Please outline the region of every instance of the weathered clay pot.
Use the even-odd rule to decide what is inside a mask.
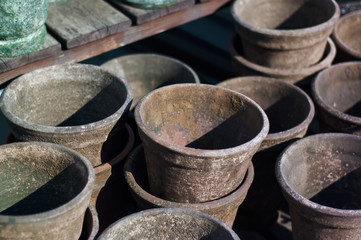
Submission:
[[[320,130],[323,132],[341,132],[361,135],[361,62],[348,62],[334,65],[320,72],[315,79],[312,85],[312,93],[320,122]]]
[[[269,124],[265,113],[254,101],[243,95],[227,89],[210,85],[200,84],[176,84],[155,90],[141,100],[135,110],[135,117],[144,148],[150,188],[152,194],[163,199],[176,202],[203,202],[213,200],[222,197],[236,189],[242,182],[253,156],[268,133]]]
[[[50,143],[30,142],[25,143],[14,143],[0,146],[0,224],[0,239],[59,239],[59,235],[64,239],[70,239],[77,240],[81,234],[84,214],[89,204],[91,192],[94,185],[95,178],[93,169],[89,161],[79,153],[66,147]]]
[[[101,158],[103,143],[122,129],[126,120],[132,98],[131,89],[125,81],[96,66],[81,64],[65,64],[39,69],[21,76],[9,84],[4,91],[0,100],[0,108],[7,120],[11,131],[18,141],[38,141],[58,143],[76,150],[88,158],[94,167],[102,164],[103,159]]]
[[[331,66],[336,54],[336,48],[332,40],[329,37],[327,44],[323,57],[320,62],[311,66],[299,69],[282,69],[266,67],[252,62],[245,58],[242,48],[240,46],[240,41],[238,37],[234,36],[231,40],[230,48],[230,52],[232,59],[232,63],[235,70],[238,75],[243,76],[263,76],[277,78],[281,79],[290,83],[294,83],[303,84],[303,85],[308,84],[313,75],[325,68]]]
[[[147,94],[157,88],[168,85],[179,83],[200,83],[198,76],[191,68],[184,63],[171,57],[155,54],[130,54],[132,55],[127,55],[113,59],[101,65],[101,67],[119,76],[127,81],[132,89],[133,95],[133,103],[131,109],[132,111],[139,101]]]
[[[299,140],[286,149],[280,157],[276,167],[276,175],[285,197],[288,203],[291,215],[293,238],[294,240],[313,239],[361,239],[361,203],[360,199],[361,159],[361,137],[349,134],[318,134]]]
[[[79,240],[91,240],[95,239],[99,229],[99,223],[97,215],[97,213],[94,207],[90,206],[89,206],[86,211],[84,216],[84,220],[82,230],[81,236],[80,236]]]
[[[318,63],[322,57],[327,43],[327,38],[331,35],[333,28],[340,16],[340,10],[337,4],[334,0],[320,0],[316,1],[300,0],[236,0],[232,6],[231,10],[236,30],[242,41],[244,56],[250,61],[262,66],[281,69],[301,69]]]
[[[200,211],[213,216],[227,224],[228,226],[232,227],[238,208],[245,198],[248,190],[252,183],[254,175],[252,163],[248,169],[246,177],[243,183],[235,190],[231,193],[215,200],[202,203],[180,203],[168,201],[157,197],[149,193],[149,186],[147,180],[147,173],[144,152],[142,145],[140,145],[134,149],[128,157],[124,167],[124,175],[133,197],[139,208],[143,210],[145,209],[161,207],[164,208],[188,208],[194,210]]]
[[[333,38],[337,47],[337,61],[346,61],[361,60],[361,11],[356,11],[343,16],[336,24],[333,33]]]
[[[200,239],[209,240],[239,240],[239,238],[233,230],[219,220],[209,215],[193,210],[178,208],[159,208],[157,209],[146,210],[131,215],[119,220],[108,228],[99,236],[98,240],[115,239],[185,239],[196,240]]]
[[[44,43],[46,34],[45,19],[46,21],[48,10],[48,0],[1,0],[0,5],[0,56],[6,56],[6,57],[23,55],[32,52],[40,47]]]
[[[137,8],[148,9],[154,9],[158,8],[165,7],[172,4],[176,2],[176,0],[118,0],[124,3]]]
[[[264,230],[266,225],[273,224],[277,219],[277,211],[282,199],[282,195],[274,173],[275,165],[278,156],[291,140],[301,138],[305,135],[312,120],[315,112],[313,103],[310,97],[303,91],[299,88],[282,80],[262,77],[240,77],[224,81],[217,85],[225,87],[243,94],[251,98],[261,106],[267,115],[270,125],[270,129],[268,135],[263,141],[259,151],[253,156],[252,160],[256,173],[254,181],[245,200],[240,207],[238,212],[237,223],[245,228],[255,228]]]

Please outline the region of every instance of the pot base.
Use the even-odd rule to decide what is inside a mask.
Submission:
[[[29,35],[22,38],[18,38],[9,40],[0,40],[0,56],[7,57],[11,57],[24,55],[32,52],[36,50],[41,47],[44,43],[45,39],[47,33],[45,25],[44,25],[35,32]]]

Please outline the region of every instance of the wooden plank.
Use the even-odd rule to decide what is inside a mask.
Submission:
[[[148,10],[137,8],[127,5],[123,3],[122,4],[120,0],[109,0],[112,4],[124,12],[127,16],[131,18],[136,25],[142,24],[153,20],[167,15],[193,6],[195,4],[195,0],[177,0],[176,3],[166,7],[156,9]]]
[[[177,12],[141,25],[134,26],[123,32],[118,33],[81,46],[70,49],[63,50],[57,55],[48,58],[42,59],[36,62],[32,62],[22,67],[8,71],[4,73],[0,74],[0,84],[4,83],[10,79],[38,68],[69,62],[78,62],[125,45],[145,38],[183,24],[205,16],[213,13],[214,12],[230,0],[216,0],[194,5],[194,7]]]
[[[46,24],[50,32],[58,38],[58,40],[62,42],[66,48],[73,48],[105,37],[116,33],[124,31],[131,26],[131,20],[122,13],[117,10],[107,3],[102,0],[69,0],[66,2],[58,2],[49,5],[49,12]]]
[[[49,34],[47,34],[45,40],[44,44],[40,47],[40,49],[36,51],[22,56],[14,57],[4,57],[0,58],[0,73],[2,73],[25,65],[33,61],[37,61],[41,59],[56,55],[60,52],[61,48],[61,44],[57,41]]]

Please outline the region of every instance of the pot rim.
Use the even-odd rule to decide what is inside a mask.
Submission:
[[[337,69],[338,67],[347,66],[357,66],[361,67],[361,62],[355,61],[351,61],[353,62],[345,62],[336,64],[329,67],[323,70],[317,74],[312,83],[311,88],[312,95],[314,99],[314,100],[320,107],[326,111],[331,115],[344,121],[359,125],[361,124],[361,117],[359,117],[342,112],[333,107],[326,102],[324,100],[320,94],[319,91],[318,85],[319,83],[322,79],[322,75],[327,73],[328,71],[332,71],[333,69]],[[323,81],[329,81],[329,78],[323,78]]]
[[[151,92],[141,99],[137,106],[135,110],[135,118],[138,128],[146,134],[150,138],[155,142],[165,148],[178,153],[189,156],[193,156],[205,158],[218,158],[223,156],[227,156],[236,154],[241,151],[247,151],[251,147],[261,143],[267,135],[269,128],[269,122],[267,117],[265,113],[259,105],[251,99],[246,96],[235,91],[218,87],[214,85],[204,84],[188,84],[175,84],[159,88]],[[223,91],[228,91],[240,97],[258,110],[263,120],[263,124],[257,134],[253,138],[246,142],[241,144],[234,147],[227,148],[221,149],[199,149],[188,147],[184,147],[174,143],[166,141],[159,137],[145,125],[142,117],[140,112],[142,108],[143,103],[156,94],[162,91],[172,88],[189,88],[187,87],[198,88],[198,89],[205,88],[217,88]]]
[[[67,63],[65,64],[55,65],[48,67],[38,69],[30,72],[19,77],[14,80],[6,87],[1,95],[0,100],[0,108],[5,117],[12,122],[17,125],[28,130],[42,133],[47,134],[53,134],[57,133],[68,134],[81,133],[86,131],[100,129],[105,127],[111,123],[116,121],[129,109],[133,99],[132,95],[132,91],[127,81],[119,77],[108,71],[101,68],[101,67],[89,64],[71,63]],[[72,126],[52,126],[33,123],[26,121],[14,114],[12,112],[10,108],[6,103],[6,98],[7,93],[14,85],[19,84],[29,74],[41,74],[45,71],[51,71],[55,72],[60,68],[66,68],[64,67],[75,68],[84,68],[97,71],[103,72],[108,75],[111,76],[118,81],[123,85],[126,91],[127,95],[123,103],[117,111],[107,117],[97,121],[90,123],[80,125]]]
[[[239,40],[237,35],[234,35],[231,39],[230,50],[231,54],[236,60],[238,62],[250,69],[275,77],[281,77],[304,76],[308,76],[313,74],[317,72],[326,67],[330,66],[336,54],[336,47],[331,38],[327,38],[327,44],[326,48],[328,52],[325,57],[322,58],[321,61],[316,64],[310,66],[305,68],[295,69],[285,69],[271,68],[256,64],[250,61],[243,56],[239,52],[235,47],[236,40]]]
[[[225,80],[216,85],[224,87],[223,84],[230,83],[236,83],[242,80],[251,80],[255,82],[264,82],[267,84],[272,84],[277,83],[285,86],[290,89],[299,93],[304,97],[308,104],[310,109],[306,117],[297,125],[291,128],[281,131],[273,133],[269,133],[263,141],[268,141],[288,138],[297,134],[308,128],[308,127],[312,120],[314,116],[315,111],[314,109],[314,105],[311,99],[303,90],[298,87],[294,85],[279,79],[269,77],[259,76],[247,76],[243,77],[237,77]]]
[[[297,141],[286,148],[279,156],[276,163],[276,176],[277,180],[281,187],[283,192],[287,194],[292,200],[292,205],[296,204],[300,206],[306,207],[312,209],[312,211],[320,213],[331,216],[350,217],[361,217],[361,207],[358,209],[341,209],[325,206],[314,202],[304,197],[293,189],[288,183],[283,174],[282,169],[282,161],[283,157],[289,153],[293,148],[297,148],[298,145],[305,141],[312,139],[327,138],[325,139],[342,137],[355,139],[361,143],[361,136],[351,134],[339,133],[322,133],[308,136]]]
[[[193,215],[197,215],[210,221],[215,223],[229,233],[234,240],[240,240],[240,239],[236,233],[228,226],[224,223],[216,218],[210,215],[197,211],[189,209],[181,208],[155,208],[146,210],[134,213],[124,217],[118,220],[105,229],[99,237],[98,239],[101,240],[106,240],[105,236],[114,228],[117,228],[117,226],[127,225],[127,222],[129,222],[133,220],[133,219],[142,218],[144,219],[150,216],[158,215],[166,213],[171,213],[172,215],[177,214],[177,215],[182,214]]]
[[[259,34],[265,35],[272,38],[279,37],[292,37],[309,36],[317,33],[333,26],[339,18],[340,14],[340,9],[337,3],[333,0],[328,0],[333,4],[334,8],[334,12],[331,17],[324,22],[320,24],[315,25],[311,27],[302,28],[298,29],[284,30],[261,28],[253,26],[240,19],[236,12],[237,6],[241,0],[236,0],[231,7],[231,14],[236,22],[244,28],[254,33]]]
[[[126,160],[123,171],[128,186],[136,195],[150,203],[156,206],[161,207],[169,207],[190,208],[197,211],[211,209],[216,208],[235,202],[247,193],[253,181],[254,177],[254,168],[251,162],[249,166],[246,174],[244,179],[240,185],[234,190],[230,193],[217,199],[209,201],[198,203],[187,203],[175,202],[163,199],[153,195],[140,186],[133,175],[134,169],[132,166],[133,162],[137,160],[141,154],[144,149],[142,144],[140,144],[131,152]]]
[[[55,148],[61,151],[67,152],[76,157],[76,161],[80,161],[86,167],[88,174],[87,181],[85,185],[81,191],[72,199],[64,204],[57,207],[56,208],[39,213],[23,215],[8,215],[0,214],[0,224],[10,224],[18,224],[18,223],[22,224],[37,223],[57,218],[58,217],[66,212],[78,207],[79,204],[89,197],[93,189],[95,181],[95,176],[93,168],[89,160],[79,153],[72,149],[61,145],[52,143],[44,142],[18,142],[0,146],[0,149],[7,148],[15,148],[16,146],[33,145],[45,146],[48,148]]]
[[[361,19],[361,10],[357,10],[359,11],[353,11],[341,17],[337,22],[334,27],[334,29],[332,35],[335,42],[337,46],[347,53],[351,55],[353,57],[361,59],[361,52],[359,51],[357,51],[347,45],[340,37],[338,30],[346,20],[351,19],[356,16],[359,16]]]

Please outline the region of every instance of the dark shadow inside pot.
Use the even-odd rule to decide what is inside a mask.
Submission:
[[[252,26],[259,28],[273,29],[286,30],[307,28],[321,24],[332,18],[335,11],[334,5],[329,1],[322,0],[320,1],[294,0],[274,0],[270,1],[260,0],[253,0],[249,1],[246,1],[247,3],[243,5],[237,14],[243,21]]]
[[[26,148],[11,150],[18,153],[11,154],[7,153],[0,155],[0,177],[1,181],[0,192],[0,214],[9,215],[24,215],[40,213],[59,207],[73,199],[83,190],[87,183],[88,173],[86,167],[78,162],[71,156],[64,152],[58,151],[54,154],[45,156],[38,153],[34,152],[34,148],[30,150]],[[44,151],[47,149],[38,149]]]

